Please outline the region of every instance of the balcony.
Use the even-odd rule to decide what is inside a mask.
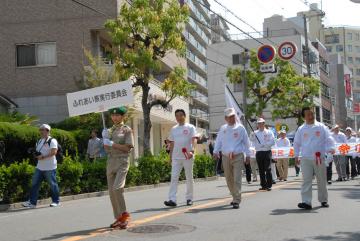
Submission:
[[[194,70],[192,68],[188,68],[188,79],[192,82],[200,86],[205,91],[207,91],[207,81]]]
[[[199,109],[191,109],[190,113],[192,117],[208,122],[209,122],[209,113],[206,112]]]
[[[208,107],[208,97],[203,94],[199,93],[201,92],[196,91],[192,91],[191,94],[192,98],[194,101],[194,105],[199,104],[203,106]]]

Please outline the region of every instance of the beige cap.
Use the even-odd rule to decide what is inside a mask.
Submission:
[[[225,109],[224,113],[226,117],[230,117],[231,116],[236,115],[236,112],[234,108],[228,108],[226,109]]]
[[[339,127],[339,125],[335,124],[337,125],[334,125],[332,129],[340,128]]]
[[[47,129],[49,132],[51,129],[51,127],[47,124],[43,124],[38,128],[41,129]]]
[[[265,120],[263,118],[259,118],[257,121],[257,123],[265,123]]]

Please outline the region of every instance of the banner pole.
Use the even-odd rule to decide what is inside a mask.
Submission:
[[[106,129],[105,118],[104,112],[101,112],[102,120],[103,125],[103,129]]]

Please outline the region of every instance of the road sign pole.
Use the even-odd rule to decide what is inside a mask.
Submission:
[[[104,112],[101,112],[102,120],[104,130],[105,128],[106,130],[106,125]]]

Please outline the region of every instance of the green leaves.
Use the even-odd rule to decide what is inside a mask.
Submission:
[[[298,75],[294,68],[288,61],[284,61],[278,58],[275,59],[275,65],[277,68],[277,74],[269,77],[260,72],[260,64],[254,51],[252,51],[250,57],[250,70],[246,70],[245,74],[247,86],[247,96],[250,100],[247,109],[246,117],[252,117],[261,115],[266,108],[271,104],[271,113],[273,119],[280,118],[284,119],[289,118],[298,118],[298,124],[300,124],[301,110],[304,106],[311,106],[312,102],[311,99],[319,93],[320,85],[319,81],[313,78],[305,77]],[[242,73],[242,69],[238,68],[229,68],[226,75],[231,83],[242,83],[243,79]]]

